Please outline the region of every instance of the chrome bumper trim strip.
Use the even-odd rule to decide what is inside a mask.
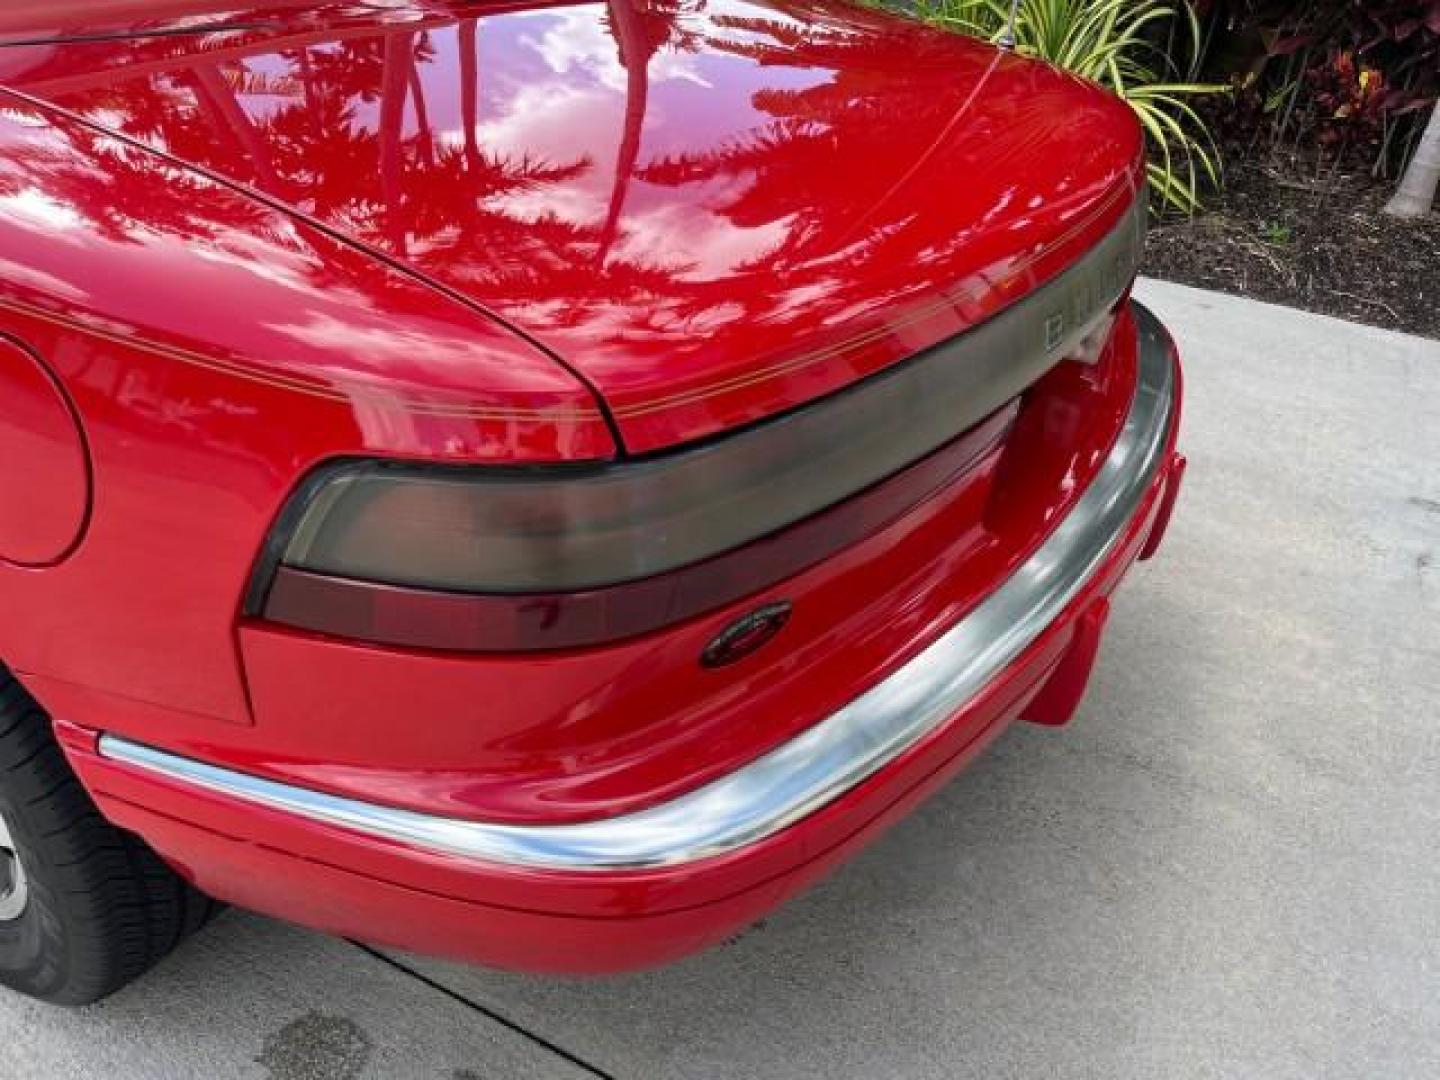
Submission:
[[[439,817],[309,790],[210,765],[106,734],[98,748],[104,757],[189,786],[415,848],[496,864],[566,871],[622,870],[683,864],[730,852],[768,837],[840,797],[921,741],[987,686],[1063,612],[1114,549],[1162,465],[1175,404],[1176,376],[1164,330],[1149,312],[1135,304],[1140,343],[1139,377],[1132,408],[1109,456],[1077,504],[1030,559],[985,600],[907,664],[819,723],[741,768],[671,801],[613,818],[562,825],[505,825]]]

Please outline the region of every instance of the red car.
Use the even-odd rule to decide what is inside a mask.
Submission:
[[[829,870],[939,787],[1014,719],[1062,724],[1078,703],[1118,579],[1159,544],[1181,479],[1179,362],[1165,329],[1129,297],[1146,217],[1142,135],[1124,103],[1049,66],[833,0],[610,0],[606,3],[250,0],[19,0],[0,13],[0,891],[0,983],[55,1002],[93,1001],[145,969],[224,901],[356,938],[493,965],[556,972],[606,972],[662,963],[727,937]]]

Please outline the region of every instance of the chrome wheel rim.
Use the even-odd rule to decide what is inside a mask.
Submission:
[[[28,897],[28,883],[17,847],[5,817],[0,813],[0,923],[15,920],[24,912]]]

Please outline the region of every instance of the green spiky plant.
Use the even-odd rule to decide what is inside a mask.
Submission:
[[[1109,88],[1132,107],[1145,131],[1152,151],[1148,166],[1150,186],[1161,202],[1188,214],[1200,208],[1200,184],[1219,185],[1219,154],[1207,125],[1187,99],[1225,89],[1195,81],[1202,44],[1201,26],[1188,0],[1021,0],[1015,13],[1014,42],[1019,53],[1034,56]],[[997,42],[1011,34],[1011,3],[1007,0],[916,0],[913,12],[929,22]]]

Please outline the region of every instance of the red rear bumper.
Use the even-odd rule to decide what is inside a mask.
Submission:
[[[1140,384],[1125,431],[1084,497],[1040,549],[976,609],[855,700],[761,758],[659,806],[575,826],[486,825],[349,800],[209,766],[112,737],[97,745],[93,732],[61,728],[71,760],[109,818],[139,833],[214,896],[331,932],[492,965],[539,970],[602,972],[659,964],[724,938],[825,873],[946,781],[1016,717],[1062,723],[1079,699],[1103,622],[1105,600],[1136,557],[1153,552],[1170,514],[1183,463],[1174,452],[1180,402],[1179,361],[1158,323],[1141,311]]]

